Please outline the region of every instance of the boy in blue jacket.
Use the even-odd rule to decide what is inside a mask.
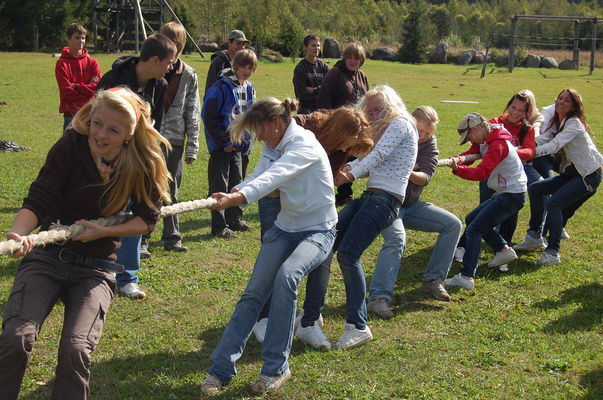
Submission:
[[[250,145],[250,136],[246,133],[246,140],[239,144],[232,144],[228,128],[234,116],[242,114],[252,107],[255,97],[255,92],[249,79],[257,67],[257,57],[252,50],[245,49],[238,52],[233,59],[233,69],[224,70],[221,77],[207,91],[204,97],[204,103],[201,116],[204,122],[206,141],[210,155],[208,165],[209,195],[218,192],[229,192],[242,181],[243,171],[242,154],[248,152]],[[232,238],[237,237],[235,231],[246,231],[250,228],[242,219],[242,209],[237,206],[226,209],[223,214],[217,211],[212,211],[212,234],[220,238]]]

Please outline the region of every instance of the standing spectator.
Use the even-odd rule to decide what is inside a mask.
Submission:
[[[178,190],[181,183],[183,170],[182,165],[183,152],[187,166],[193,163],[197,157],[198,149],[198,138],[200,126],[200,102],[198,90],[198,82],[195,70],[179,58],[186,43],[186,31],[180,23],[170,22],[161,27],[160,32],[173,40],[177,48],[176,60],[171,71],[165,75],[168,85],[164,101],[165,115],[160,132],[171,144],[172,150],[166,154],[166,163],[172,178],[170,185],[171,203],[178,203]],[[183,252],[187,251],[186,247],[181,244],[178,215],[163,218],[163,226],[162,239],[165,250]]]
[[[96,90],[97,84],[101,77],[101,72],[97,61],[93,58],[89,57],[87,49],[84,48],[87,31],[81,24],[73,23],[67,27],[67,46],[62,49],[61,55],[56,64],[55,70],[55,74],[59,90],[60,100],[60,105],[59,112],[63,114],[64,118],[63,133],[71,121],[76,112],[92,98]]]
[[[347,105],[351,105],[357,103],[368,90],[368,80],[365,74],[360,69],[366,58],[363,47],[358,43],[351,43],[345,49],[342,57],[326,75],[323,82],[318,98],[318,108],[332,109]],[[343,205],[351,201],[353,193],[351,183],[347,183],[338,187],[336,198],[336,205]]]
[[[154,129],[159,131],[161,126],[164,112],[164,98],[167,86],[167,82],[164,78],[165,73],[169,72],[172,68],[177,52],[175,45],[167,36],[160,34],[149,35],[142,45],[140,56],[127,56],[119,58],[114,62],[111,70],[104,75],[97,87],[97,91],[120,86],[127,87],[144,99],[150,106]],[[147,295],[138,286],[139,279],[136,274],[140,268],[140,258],[150,257],[146,240],[142,242],[142,236],[121,237],[122,245],[118,251],[118,263],[125,265],[125,271],[117,276],[118,293],[127,297],[137,299],[143,299]]]
[[[305,58],[298,63],[294,70],[293,83],[296,96],[300,103],[298,114],[308,114],[318,109],[318,98],[323,79],[329,69],[328,65],[318,58],[320,51],[320,37],[313,35],[307,35],[304,39]]]
[[[251,107],[255,98],[255,94],[252,84],[249,79],[257,67],[257,59],[255,54],[252,50],[244,49],[237,53],[233,60],[233,70],[228,69],[224,71],[220,79],[213,84],[205,94],[202,115],[204,123],[206,140],[210,156],[208,166],[209,194],[220,192],[229,192],[242,181],[242,154],[248,151],[250,147],[250,137],[248,133],[242,143],[232,143],[229,128],[233,115],[241,115]],[[220,238],[232,238],[237,237],[235,231],[246,231],[250,229],[246,222],[242,220],[242,209],[236,205],[224,210],[224,213],[217,211],[212,211],[212,234]]]
[[[207,75],[205,87],[205,94],[209,89],[220,77],[222,71],[228,68],[232,68],[232,61],[237,53],[242,50],[250,43],[243,32],[239,30],[233,30],[228,34],[227,48],[228,49],[216,52],[211,56],[211,63]]]

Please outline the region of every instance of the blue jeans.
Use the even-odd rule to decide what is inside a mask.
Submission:
[[[330,276],[331,253],[326,260],[308,274],[306,289],[306,295],[303,307],[304,312],[301,323],[304,327],[311,326],[319,317],[323,307]],[[265,197],[258,201],[258,206],[262,238],[267,231],[273,226],[278,214],[281,209],[279,196],[275,198]],[[268,318],[270,309],[270,298],[264,306],[257,319]]]
[[[136,275],[140,268],[140,248],[142,235],[136,236],[120,237],[121,245],[117,252],[117,263],[124,265],[125,269],[123,273],[117,274],[116,279],[118,287],[122,287],[129,283],[138,283],[139,279],[137,275]]]
[[[73,116],[70,116],[65,114],[63,115],[64,117],[63,134],[64,136],[64,133],[67,128],[73,119]]]
[[[463,276],[474,277],[477,269],[477,265],[481,249],[481,242],[482,237],[490,247],[496,252],[502,250],[508,243],[494,228],[503,221],[519,211],[523,206],[525,202],[525,192],[520,193],[504,193],[496,194],[488,200],[481,204],[467,215],[465,219],[466,225],[465,238],[466,236],[465,248],[465,252],[462,263],[463,267],[460,272]]]
[[[531,216],[529,223],[529,232],[534,236],[539,236],[542,232],[542,222],[546,217],[546,225],[544,229],[549,231],[549,237],[547,251],[558,254],[560,246],[561,235],[565,219],[563,212],[566,208],[571,211],[572,215],[581,204],[595,193],[601,182],[602,177],[601,168],[583,178],[578,174],[574,167],[570,166],[560,175],[537,182],[530,186],[528,191],[530,200]],[[591,186],[589,190],[586,185]]]
[[[337,257],[344,280],[346,292],[346,322],[352,324],[358,329],[364,329],[367,321],[367,313],[365,300],[366,290],[365,275],[359,258],[383,229],[392,224],[400,211],[400,201],[393,195],[380,190],[375,191],[365,191],[360,198],[355,199],[339,212],[339,220],[337,224],[338,236],[333,250],[338,252]]]
[[[438,279],[444,280],[447,276],[452,263],[455,249],[462,227],[461,221],[451,213],[430,203],[419,200],[408,208],[401,208],[398,217],[392,224],[381,232],[384,239],[384,243],[378,257],[377,264],[371,282],[369,290],[369,300],[380,298],[392,299],[393,291],[400,267],[400,263],[405,247],[405,229],[426,232],[435,232],[439,233],[427,266],[423,273],[423,281],[430,281]]]
[[[303,277],[326,259],[331,252],[336,233],[335,229],[322,231],[286,232],[275,226],[266,233],[251,276],[246,289],[238,303],[218,345],[210,357],[212,362],[209,373],[228,383],[236,373],[235,363],[240,358],[262,308],[272,293],[272,297],[265,339],[262,350],[263,365],[261,371],[261,375],[274,376],[282,375],[288,368],[288,358],[291,348],[296,308],[298,286]]]

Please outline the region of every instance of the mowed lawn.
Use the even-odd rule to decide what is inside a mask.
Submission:
[[[370,319],[374,340],[366,346],[346,351],[318,351],[295,340],[290,361],[293,377],[281,391],[265,398],[287,399],[603,399],[603,285],[602,216],[603,198],[599,192],[570,220],[567,229],[572,238],[563,241],[559,266],[535,266],[538,253],[528,253],[512,264],[509,273],[494,272],[480,265],[474,292],[451,290],[453,302],[438,302],[420,292],[421,272],[427,263],[436,235],[409,231],[407,248],[395,291],[395,317],[389,321]],[[161,223],[151,239],[152,258],[142,262],[141,285],[149,296],[143,301],[115,298],[103,336],[92,360],[91,397],[95,399],[198,399],[210,357],[248,280],[260,245],[257,205],[245,209],[245,218],[254,228],[233,240],[214,239],[210,234],[209,211],[203,210],[181,215],[181,227],[189,253],[173,254],[163,251],[160,240]],[[468,147],[458,145],[457,123],[466,112],[477,111],[488,117],[500,115],[512,94],[527,87],[535,92],[539,107],[549,105],[564,87],[573,87],[582,93],[595,141],[603,151],[603,71],[588,76],[586,71],[529,70],[518,67],[512,74],[489,65],[485,79],[478,79],[482,66],[416,65],[370,61],[363,66],[371,85],[388,84],[399,92],[410,109],[423,104],[435,106],[441,118],[438,140],[442,157],[457,154]],[[62,125],[54,71],[55,59],[48,54],[2,53],[0,60],[0,112],[0,139],[13,140],[31,149],[24,153],[0,153],[0,229],[2,237],[10,229],[13,217],[52,144],[59,138]],[[22,386],[22,399],[49,398],[62,322],[62,305],[58,304],[42,328]],[[478,204],[477,183],[460,180],[446,168],[438,171],[422,197],[463,217]],[[252,79],[258,96],[293,96],[291,59],[281,64],[260,63]],[[253,398],[248,387],[259,376],[261,348],[252,337],[238,365],[239,374],[218,398],[231,399]],[[338,265],[334,261],[324,312],[325,332],[333,343],[342,332],[345,315],[345,290]],[[185,168],[180,200],[189,200],[207,197],[207,150],[201,133],[199,159]],[[0,255],[0,310],[7,301],[18,261]],[[361,258],[369,281],[382,240],[378,239]],[[202,93],[209,60],[192,54],[183,58],[198,71]],[[521,212],[515,242],[522,240],[530,211],[527,203]],[[116,55],[98,55],[102,71],[107,71]],[[441,99],[475,101],[480,104],[441,103]],[[479,262],[486,263],[493,253],[485,248]],[[354,184],[356,195],[360,194],[366,181],[360,180]],[[450,273],[457,273],[461,265],[455,262]],[[255,147],[252,166],[261,147]],[[305,298],[302,284],[299,298]]]

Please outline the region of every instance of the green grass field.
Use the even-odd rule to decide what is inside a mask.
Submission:
[[[395,317],[387,321],[372,319],[369,323],[375,338],[370,344],[353,350],[322,352],[294,340],[290,363],[293,377],[281,391],[265,398],[287,399],[603,399],[603,307],[602,196],[598,193],[580,209],[567,228],[572,237],[562,243],[560,266],[537,266],[532,263],[539,255],[530,252],[511,265],[510,273],[499,273],[480,267],[474,292],[451,290],[452,303],[438,302],[420,292],[421,275],[436,237],[432,234],[410,232],[395,293]],[[245,218],[254,228],[231,241],[212,238],[208,210],[181,215],[181,227],[189,253],[175,255],[162,250],[159,232],[154,232],[150,243],[153,257],[142,262],[141,285],[149,296],[143,301],[115,298],[101,342],[92,360],[91,397],[95,399],[197,399],[213,351],[248,280],[260,244],[257,208],[254,204],[245,211]],[[434,105],[441,117],[438,139],[442,157],[459,153],[467,147],[459,146],[456,127],[462,115],[473,110],[489,117],[499,115],[512,94],[527,87],[535,92],[539,106],[549,105],[564,87],[575,87],[582,93],[597,146],[603,150],[603,73],[598,69],[591,77],[584,71],[530,70],[519,68],[512,73],[489,66],[485,79],[478,79],[482,68],[445,65],[414,65],[369,61],[363,67],[371,85],[387,84],[397,89],[410,109],[422,104]],[[0,103],[0,137],[31,148],[28,152],[0,154],[0,231],[5,233],[53,143],[59,138],[62,125],[54,71],[56,59],[47,54],[3,53],[0,59]],[[62,322],[62,305],[57,305],[42,328],[21,389],[24,400],[49,398]],[[463,217],[478,204],[477,184],[454,177],[448,169],[438,170],[422,197]],[[261,62],[252,80],[259,96],[293,96],[292,79],[293,64],[289,59],[280,65]],[[239,374],[218,398],[231,399],[253,398],[248,387],[257,378],[261,364],[260,347],[252,337],[238,366]],[[345,291],[338,265],[334,262],[324,313],[326,334],[333,343],[341,332],[345,317]],[[180,197],[181,201],[207,197],[207,150],[202,138],[199,159],[191,166],[186,166]],[[0,310],[7,301],[18,261],[0,256]],[[194,54],[183,59],[197,69],[202,92],[209,61]],[[378,239],[362,257],[368,280],[371,275],[382,240]],[[527,203],[521,213],[515,241],[519,241],[525,232],[530,207]],[[99,55],[101,69],[107,72],[116,55]],[[472,100],[480,104],[442,104],[440,100]],[[480,262],[487,262],[493,253],[484,249]],[[360,194],[365,181],[355,182],[355,193]],[[450,274],[458,272],[460,264],[454,263]],[[304,299],[304,285],[300,287],[300,297]]]

